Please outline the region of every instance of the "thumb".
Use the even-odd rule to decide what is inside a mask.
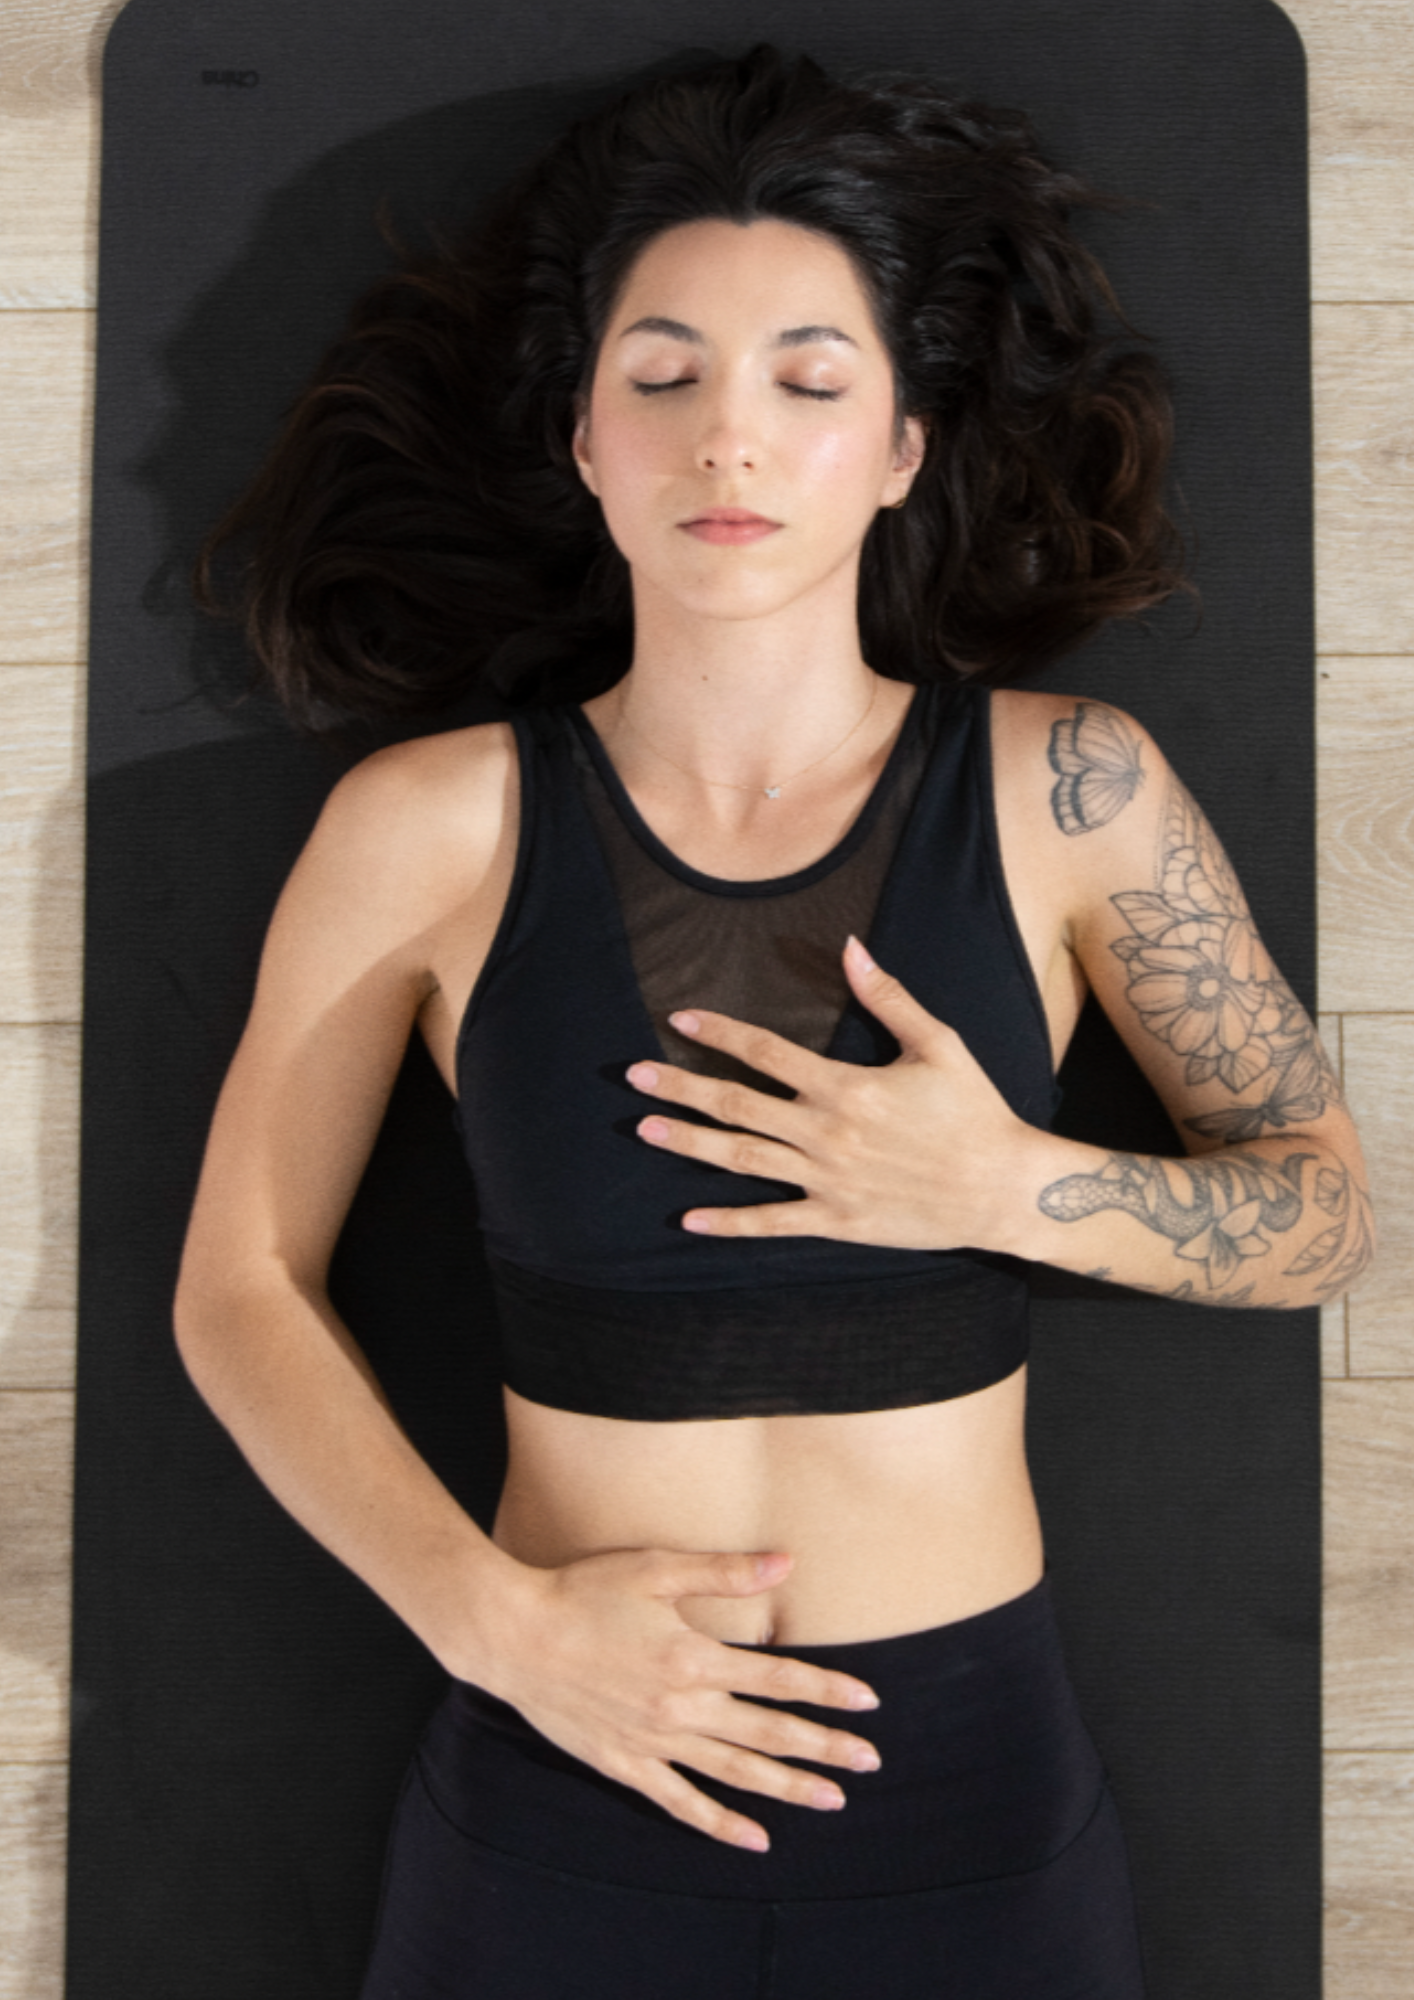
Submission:
[[[900,982],[877,966],[857,937],[851,935],[844,948],[843,961],[847,979],[857,998],[892,1032],[905,1054],[926,1057],[937,1048],[941,1037],[947,1033],[944,1025],[907,992]]]
[[[792,1565],[793,1558],[786,1552],[758,1553],[718,1552],[710,1553],[677,1552],[658,1556],[651,1595],[669,1599],[693,1596],[744,1596],[758,1593],[782,1581]]]

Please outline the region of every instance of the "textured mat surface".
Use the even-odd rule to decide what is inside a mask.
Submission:
[[[1314,967],[1305,76],[1295,30],[1267,0],[720,0],[401,0],[132,0],[111,35],[106,62],[94,536],[70,2000],[337,2000],[356,1991],[397,1779],[438,1677],[398,1624],[280,1513],[185,1383],[167,1330],[175,1261],[213,1098],[241,1025],[269,905],[339,766],[233,695],[243,673],[229,638],[195,617],[184,584],[194,544],[242,479],[355,290],[384,263],[372,211],[384,197],[407,232],[457,214],[574,114],[677,48],[737,51],[764,35],[833,64],[926,66],[969,94],[1028,107],[1055,155],[1146,205],[1091,231],[1134,320],[1158,338],[1181,399],[1179,474],[1198,544],[1203,624],[1175,606],[1065,665],[1056,685],[1121,701],[1151,725],[1220,827],[1278,959],[1308,1001]],[[1314,1314],[1210,1313],[1043,1280],[1038,1302],[1032,1451],[1076,1676],[1115,1779],[1133,1850],[1155,2000],[1301,2000],[1318,1992],[1318,1390]],[[416,1438],[484,1520],[494,1502],[503,1451],[471,1197],[439,1080],[414,1052],[340,1251],[338,1293]],[[1117,1144],[1172,1144],[1109,1034],[1089,1026],[1066,1074],[1071,1127]]]

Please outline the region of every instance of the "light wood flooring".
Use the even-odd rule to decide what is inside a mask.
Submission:
[[[1405,2000],[1414,1990],[1414,1156],[1405,1125],[1414,1122],[1414,566],[1406,508],[1414,498],[1414,0],[1290,0],[1310,56],[1316,372],[1322,1022],[1365,1134],[1383,1226],[1383,1256],[1365,1283],[1327,1319],[1327,2000]],[[0,2000],[57,2000],[61,1993],[79,1013],[86,486],[93,336],[98,61],[115,0],[0,0],[0,1860]]]

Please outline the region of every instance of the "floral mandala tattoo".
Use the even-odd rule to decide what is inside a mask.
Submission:
[[[1218,1080],[1234,1095],[1257,1087],[1258,1099],[1185,1120],[1188,1129],[1228,1144],[1315,1119],[1341,1096],[1337,1079],[1304,1010],[1263,949],[1232,867],[1192,797],[1176,779],[1171,781],[1163,823],[1158,889],[1112,897],[1129,928],[1111,947],[1128,969],[1128,996],[1148,1029],[1185,1059],[1185,1080],[1192,1085]]]

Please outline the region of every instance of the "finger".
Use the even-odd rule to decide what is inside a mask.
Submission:
[[[737,1698],[735,1704],[737,1715],[731,1726],[731,1739],[748,1749],[777,1758],[786,1757],[821,1764],[831,1764],[858,1772],[878,1770],[882,1761],[876,1749],[866,1739],[819,1724],[784,1710],[767,1709]]]
[[[820,1081],[822,1074],[834,1066],[829,1060],[769,1030],[700,1008],[671,1013],[668,1021],[678,1032],[739,1058],[747,1067],[782,1081],[801,1094]]]
[[[854,1676],[779,1655],[759,1653],[750,1647],[724,1644],[722,1649],[732,1660],[727,1686],[736,1694],[821,1707],[852,1709],[877,1709],[880,1701],[870,1685]]]
[[[626,1778],[645,1795],[682,1822],[725,1843],[759,1852],[769,1851],[770,1842],[765,1830],[756,1822],[708,1797],[665,1763],[655,1760],[644,1775]]]
[[[748,1205],[730,1208],[689,1210],[682,1218],[682,1226],[693,1233],[727,1237],[832,1236],[835,1232],[826,1225],[827,1213],[823,1205],[809,1199],[802,1201]]]
[[[793,1566],[793,1558],[788,1552],[732,1552],[648,1551],[644,1561],[649,1573],[649,1593],[656,1598],[671,1600],[692,1596],[749,1596],[781,1582]]]
[[[938,1053],[953,1032],[920,1004],[898,980],[878,967],[857,938],[851,935],[842,957],[847,978],[857,998],[889,1029],[905,1053],[923,1058]]]
[[[684,1764],[724,1784],[794,1804],[822,1810],[838,1810],[846,1804],[843,1789],[830,1778],[795,1768],[737,1745],[705,1738],[695,1738],[680,1753],[674,1752],[673,1763]]]
[[[806,1158],[797,1148],[753,1133],[724,1132],[652,1114],[639,1122],[637,1132],[645,1142],[665,1150],[737,1173],[800,1185]]]
[[[634,1088],[665,1102],[684,1105],[709,1115],[722,1125],[788,1141],[800,1127],[800,1114],[793,1101],[771,1096],[739,1083],[730,1083],[668,1065],[638,1061],[627,1070],[627,1079]]]

